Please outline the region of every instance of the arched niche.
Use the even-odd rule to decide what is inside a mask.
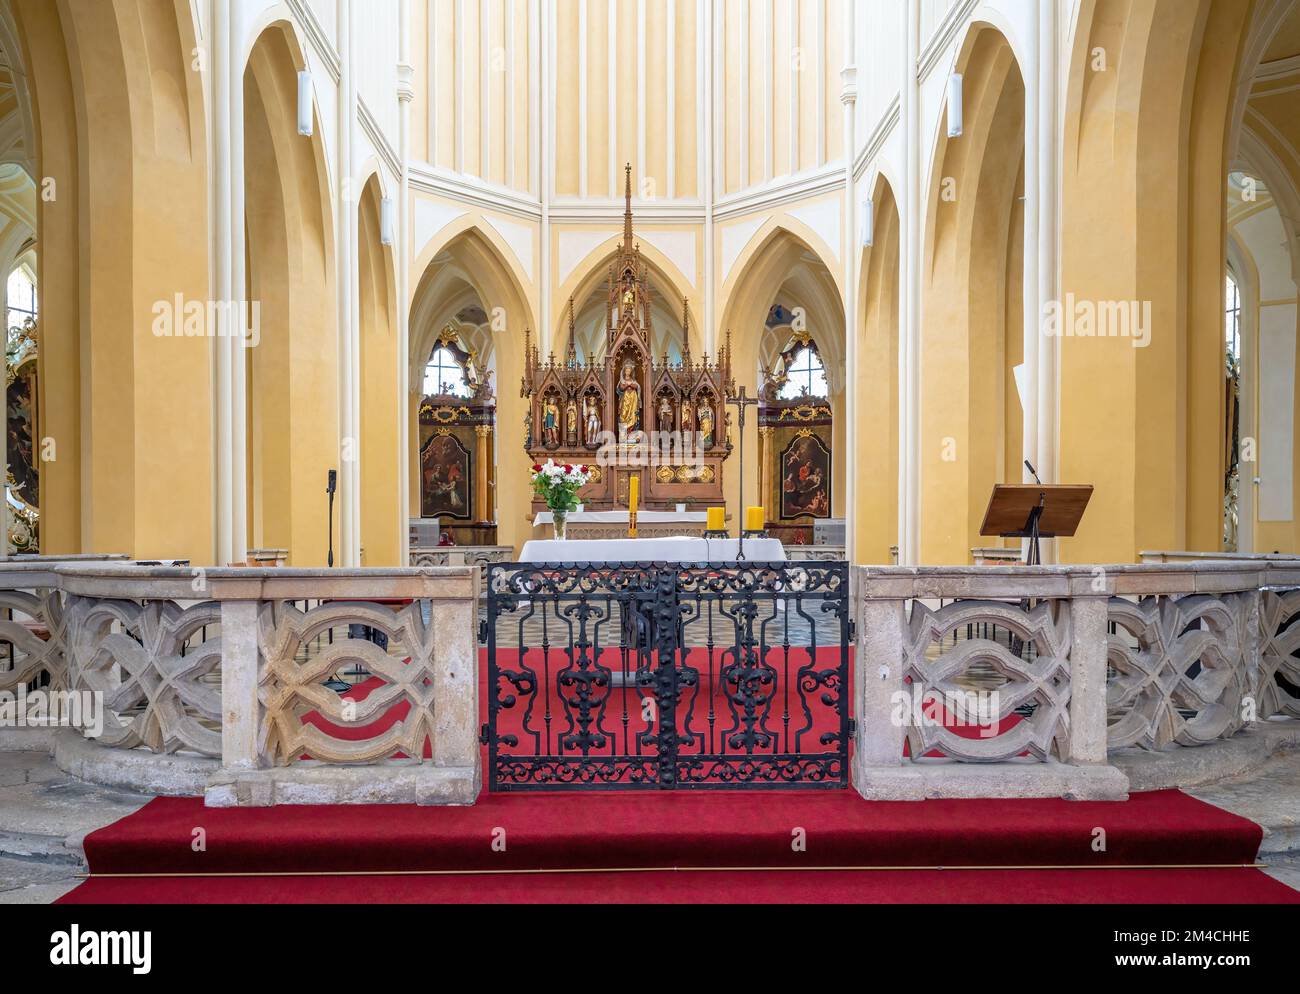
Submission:
[[[528,514],[529,462],[524,450],[525,422],[529,408],[515,387],[523,378],[525,347],[531,313],[524,285],[507,257],[490,235],[490,226],[470,221],[425,249],[419,262],[421,269],[411,303],[410,332],[411,394],[407,397],[410,439],[407,456],[410,468],[410,499],[412,508],[420,507],[419,408],[424,366],[438,336],[451,321],[471,310],[475,313],[463,323],[473,328],[484,370],[490,372],[496,399],[496,427],[491,454],[495,481],[488,504],[495,520],[497,542],[518,549],[531,535],[531,521]]]
[[[826,360],[829,375],[837,377],[838,389],[832,388],[831,404],[834,414],[832,516],[845,517],[844,386],[845,320],[839,286],[833,271],[801,226],[775,219],[761,227],[737,261],[737,267],[723,289],[722,328],[726,330],[732,351],[731,368],[737,386],[745,386],[750,396],[758,395],[765,339],[774,347],[767,323],[773,305],[788,299],[804,309],[807,326]],[[746,439],[745,493],[747,503],[763,490],[763,465],[754,457],[759,453],[757,419],[749,416],[746,425]],[[724,491],[730,503],[738,492],[739,459],[732,458],[725,464]],[[775,499],[768,493],[767,505]]]
[[[943,120],[936,143],[925,198],[926,215],[921,273],[924,308],[921,336],[921,421],[920,440],[921,562],[929,564],[966,565],[974,548],[996,542],[978,535],[988,496],[996,483],[1021,481],[1022,413],[1013,372],[1023,358],[1023,311],[1024,81],[1011,45],[997,28],[978,22],[972,26],[961,48],[956,68],[963,76],[964,129],[959,137],[949,137]]]
[[[334,224],[320,127],[308,139],[297,132],[297,73],[303,62],[294,31],[285,21],[268,25],[251,48],[243,79],[245,144],[245,200],[247,243],[247,300],[257,303],[259,318],[258,345],[245,350],[248,407],[246,417],[247,539],[249,549],[284,549],[295,566],[318,566],[326,564],[331,526],[324,494],[327,470],[340,467],[341,451],[339,360]],[[338,518],[333,529],[338,560]]]

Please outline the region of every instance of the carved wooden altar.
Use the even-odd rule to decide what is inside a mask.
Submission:
[[[493,545],[496,541],[494,456],[496,409],[489,374],[479,371],[474,351],[463,349],[452,327],[444,330],[434,347],[447,347],[465,372],[465,381],[473,395],[467,398],[444,392],[422,398],[419,410],[420,517],[438,519],[440,527],[459,546]]]
[[[657,359],[651,353],[651,292],[639,246],[634,242],[631,202],[631,174],[628,166],[623,244],[609,271],[605,351],[602,357],[578,361],[572,299],[569,308],[569,339],[566,357],[558,362],[553,353],[544,361],[528,338],[521,395],[531,401],[525,428],[525,448],[533,462],[583,463],[594,468],[592,483],[579,494],[588,511],[627,507],[629,477],[640,476],[640,507],[651,510],[670,510],[678,505],[723,506],[722,467],[731,450],[724,400],[732,386],[730,339],[715,361],[694,359],[689,348],[689,313],[683,307],[681,363],[671,363],[666,353]]]

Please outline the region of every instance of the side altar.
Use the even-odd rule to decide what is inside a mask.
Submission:
[[[569,340],[565,359],[557,361],[553,353],[544,360],[528,338],[521,395],[531,401],[525,427],[525,447],[532,462],[582,463],[593,467],[592,482],[578,496],[588,511],[607,511],[628,507],[630,478],[639,477],[640,508],[652,511],[670,511],[682,504],[693,510],[724,505],[722,466],[732,451],[725,400],[733,386],[730,339],[715,360],[693,358],[689,340],[689,311],[683,306],[681,362],[672,362],[666,353],[656,359],[651,350],[651,290],[639,245],[633,239],[630,166],[627,175],[623,243],[609,270],[604,353],[579,360],[575,335],[573,300],[569,301]],[[540,503],[534,503],[534,512],[545,510]]]

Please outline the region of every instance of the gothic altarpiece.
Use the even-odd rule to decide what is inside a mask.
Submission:
[[[558,362],[553,354],[544,361],[529,340],[520,395],[531,401],[525,428],[525,447],[532,462],[582,463],[593,467],[593,481],[579,496],[588,511],[616,510],[627,506],[630,476],[640,476],[640,508],[672,511],[679,503],[695,509],[724,505],[722,466],[732,450],[725,399],[732,387],[730,342],[715,360],[692,358],[689,341],[689,313],[683,311],[681,363],[671,363],[666,353],[656,360],[651,351],[651,292],[640,248],[633,240],[630,167],[628,168],[623,243],[609,271],[604,357],[578,361],[572,299],[569,308],[569,343],[565,359]],[[656,450],[650,464],[646,464],[648,449]]]

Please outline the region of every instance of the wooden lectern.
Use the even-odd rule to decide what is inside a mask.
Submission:
[[[1011,538],[1028,538],[1030,543],[1025,565],[1037,565],[1041,563],[1039,540],[1043,537],[1049,538],[1074,536],[1094,489],[1091,485],[1046,485],[1044,484],[995,485],[980,531],[981,536]]]

